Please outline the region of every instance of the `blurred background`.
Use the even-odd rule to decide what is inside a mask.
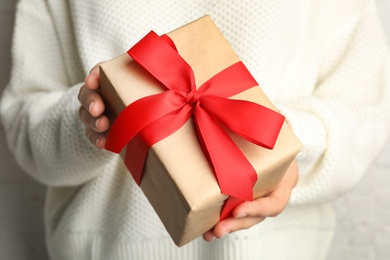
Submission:
[[[358,186],[351,192],[334,203],[338,223],[335,237],[327,260],[375,260],[390,259],[390,190],[388,186],[390,182],[390,141],[371,167],[369,172]],[[9,260],[48,260],[44,244],[44,236],[42,216],[45,188],[32,179],[18,167],[6,146],[3,129],[0,124],[0,259]],[[0,0],[0,94],[9,80],[11,61],[10,52],[16,0]],[[380,13],[390,47],[390,0],[377,0]]]

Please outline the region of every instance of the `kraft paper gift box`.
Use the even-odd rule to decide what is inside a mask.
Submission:
[[[186,123],[172,134],[152,146],[148,153],[142,173],[142,179],[140,187],[157,213],[176,245],[181,246],[196,238],[212,228],[219,221],[222,207],[228,196],[222,194],[211,166],[200,146],[194,123],[191,117]],[[196,87],[200,85],[227,67],[239,61],[239,59],[208,15],[166,34],[173,40],[180,55],[191,67],[195,75]],[[112,122],[124,108],[138,99],[164,91],[160,84],[126,53],[100,65],[101,93],[106,103],[106,112]],[[300,150],[302,145],[284,121],[273,149],[267,149],[252,143],[231,132],[229,134],[256,171],[258,175],[257,181],[253,188],[253,194],[254,198],[262,197],[273,191],[280,181],[292,161]],[[276,110],[259,86],[255,86],[230,98],[250,101],[272,109]]]

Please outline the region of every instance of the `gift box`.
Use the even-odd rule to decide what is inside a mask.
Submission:
[[[288,167],[301,148],[301,144],[284,120],[277,116],[275,130],[270,145],[254,142],[236,129],[230,129],[221,121],[233,119],[241,128],[241,121],[247,117],[241,114],[240,106],[248,106],[249,112],[256,103],[255,110],[260,110],[272,117],[277,113],[275,108],[255,81],[243,71],[250,87],[233,91],[224,86],[242,81],[228,78],[243,67],[239,59],[208,15],[166,34],[168,37],[159,37],[153,34],[142,44],[141,49],[136,45],[130,51],[102,64],[100,70],[101,94],[106,102],[106,113],[113,124],[109,133],[110,143],[119,141],[128,145],[122,150],[122,146],[115,148],[125,160],[130,171],[163,223],[176,245],[181,246],[196,238],[212,228],[221,218],[224,207],[227,207],[227,199],[237,196],[222,191],[223,182],[230,182],[227,186],[242,186],[223,175],[234,166],[236,157],[249,163],[249,168],[254,170],[256,176],[244,173],[234,179],[250,183],[250,194],[246,193],[239,201],[265,196],[276,188]],[[218,91],[229,92],[228,99],[241,103],[226,103],[226,97],[216,98],[215,104],[206,98],[202,99],[197,91],[185,93],[174,102],[185,100],[181,110],[168,111],[171,104],[155,101],[163,95],[176,97],[182,93],[181,84],[193,84],[197,89],[211,80],[224,82]],[[161,61],[172,50],[181,57],[172,57],[173,63],[182,63],[195,77],[188,83],[176,79],[179,72],[170,66],[170,62]],[[203,120],[203,109],[213,111],[221,101],[223,112],[221,116],[208,115],[217,130],[212,130],[197,121]],[[229,142],[229,136],[244,158],[239,155],[229,157],[230,145],[227,149],[223,143],[209,144],[213,134]],[[249,119],[244,128],[258,131],[272,124],[268,119],[264,119],[261,127],[256,126],[256,121],[263,116]],[[196,113],[181,122],[172,121],[185,108],[187,114]],[[157,38],[162,39],[162,48],[151,55],[148,46],[154,46]],[[140,132],[128,134],[134,130],[126,128],[138,127],[140,121],[146,127]],[[166,81],[174,82],[166,84],[178,85],[170,90],[164,85]],[[156,116],[162,109],[167,109],[162,119]],[[150,132],[154,132],[158,137],[147,140]],[[149,55],[145,61],[139,61],[144,54]],[[145,161],[136,157],[140,154],[146,156]],[[129,107],[131,116],[123,116]],[[214,77],[222,71],[226,72],[220,77]],[[150,63],[153,68],[149,69],[144,63]],[[228,109],[224,109],[224,103],[230,104]],[[217,163],[213,162],[213,157],[219,157]],[[158,77],[168,77],[162,80]],[[238,204],[233,200],[233,206]],[[202,113],[196,114],[199,109]]]

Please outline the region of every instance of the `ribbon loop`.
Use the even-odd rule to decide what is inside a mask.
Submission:
[[[202,106],[222,124],[227,128],[249,141],[265,148],[273,149],[275,143],[285,118],[281,115],[270,109],[254,103],[242,100],[235,100],[212,96],[203,96],[201,100]]]
[[[195,78],[192,69],[184,59],[180,56],[172,45],[174,43],[168,41],[169,37],[165,35],[163,38],[158,36],[155,32],[151,31],[128,51],[128,53],[137,63],[143,67],[166,87],[169,89],[178,89],[188,92],[195,89]]]

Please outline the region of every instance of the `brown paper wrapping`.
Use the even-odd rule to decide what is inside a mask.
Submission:
[[[190,119],[186,124],[170,136],[152,146],[148,154],[140,187],[159,216],[176,245],[181,246],[189,242],[210,229],[218,222],[223,203],[227,196],[220,193],[220,190],[211,168],[199,145],[193,121]],[[168,34],[175,44],[181,56],[187,61],[194,71],[197,86],[200,86],[211,77],[239,60],[237,56],[209,17],[206,16],[173,31]],[[106,103],[107,114],[112,121],[128,105],[142,97],[158,93],[164,91],[153,78],[130,58],[126,53],[100,66],[101,93]],[[254,167],[258,174],[258,180],[253,190],[255,199],[265,195],[274,189],[283,176],[286,170],[302,146],[285,122],[282,128],[276,144],[273,150],[262,148],[231,134],[234,140]],[[256,86],[231,98],[247,100],[275,109],[260,88]]]

